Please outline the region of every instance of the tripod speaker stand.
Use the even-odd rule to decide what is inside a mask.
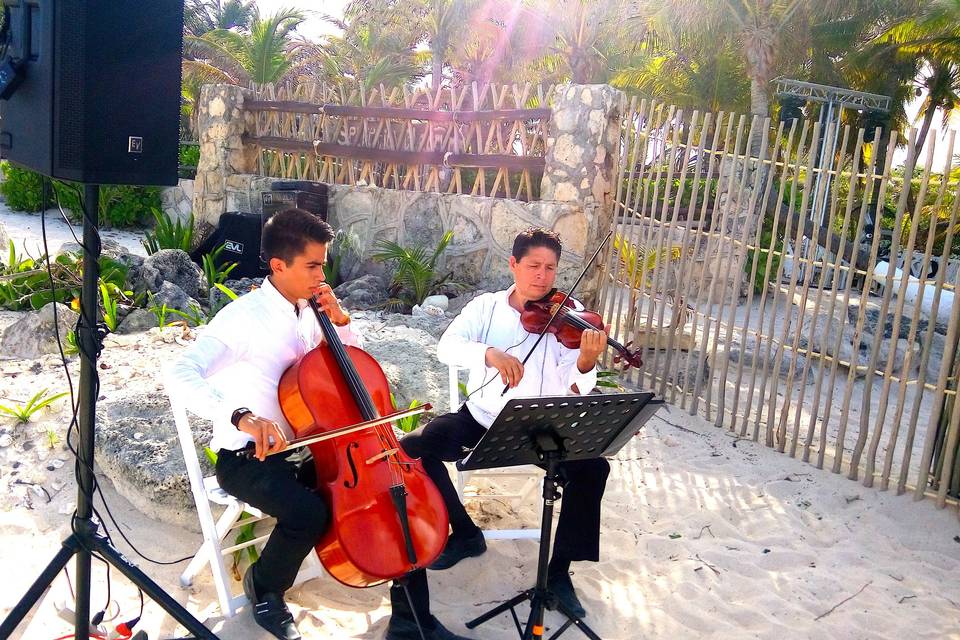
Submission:
[[[522,640],[540,640],[544,634],[544,609],[556,609],[568,619],[550,638],[556,638],[574,625],[592,640],[602,640],[584,621],[564,606],[548,588],[547,571],[549,561],[554,503],[561,496],[558,489],[560,465],[564,460],[579,460],[613,455],[632,437],[663,403],[650,393],[622,393],[586,396],[563,396],[516,399],[509,402],[471,453],[458,467],[469,470],[536,464],[546,469],[543,487],[543,501],[536,584],[478,617],[465,623],[471,629],[509,610]],[[526,600],[530,602],[530,611],[525,627],[521,627],[515,608]]]
[[[96,227],[99,207],[99,185],[85,184],[84,189],[83,247],[84,251],[80,322],[77,333],[81,364],[79,391],[78,487],[77,509],[72,522],[73,533],[64,540],[61,548],[9,614],[0,626],[0,639],[9,637],[51,585],[53,581],[71,558],[76,557],[75,639],[89,639],[91,572],[91,562],[93,553],[116,568],[198,639],[217,640],[216,636],[115,548],[99,530],[99,523],[93,514],[94,472],[94,432],[96,412],[96,361],[101,348],[103,334],[99,325],[98,293],[100,242]]]

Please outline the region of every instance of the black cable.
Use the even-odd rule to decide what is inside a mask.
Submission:
[[[473,395],[480,391],[494,381],[499,374],[499,371],[498,371],[492,375],[490,379],[485,381],[482,385],[473,391],[468,394],[463,400],[464,403]],[[508,352],[511,349],[516,348],[522,345],[530,335],[534,335],[528,332],[528,336],[524,338],[524,340],[519,343],[513,345],[503,349],[504,353]]]
[[[110,520],[123,539],[136,554],[148,562],[160,565],[169,565],[178,564],[193,558],[193,555],[170,561],[159,561],[144,555],[126,536],[113,514],[100,487],[91,464],[82,462],[73,440],[75,431],[79,429],[78,419],[79,407],[79,400],[76,396],[71,374],[58,329],[55,335],[70,393],[72,414],[68,427],[66,442],[67,448],[75,458],[75,479],[79,487],[81,480],[81,464],[86,464],[92,480],[91,495],[97,492]],[[48,257],[46,265],[50,287],[55,301],[57,296],[57,288],[50,264],[48,239],[46,231],[44,210],[41,214],[41,226],[44,252]],[[100,522],[107,540],[113,545],[112,537],[104,519],[99,511],[91,504],[91,509]],[[94,368],[92,384],[95,398],[99,396],[100,386],[99,376]],[[103,345],[98,341],[97,354],[84,353],[89,359],[94,360],[98,358]],[[58,311],[56,303],[53,308],[55,326],[59,327]],[[71,521],[71,531],[76,534],[76,512]],[[82,323],[84,317],[80,316],[75,327],[75,335]],[[84,341],[77,340],[78,349],[82,350],[86,348]],[[93,228],[96,236],[96,244],[99,249],[99,234],[94,224]],[[91,249],[80,243],[85,255]],[[86,213],[81,196],[81,209]],[[48,184],[44,182],[43,188],[47,190]]]

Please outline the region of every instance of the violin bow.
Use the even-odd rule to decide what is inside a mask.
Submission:
[[[584,267],[581,272],[560,303],[556,308],[538,336],[535,342],[521,362],[524,367],[532,354],[544,337],[549,327],[569,299],[573,292],[583,279],[587,271],[596,260],[600,252],[613,233],[613,229],[611,229],[601,242],[591,258]],[[507,383],[502,391],[501,396],[505,395],[510,388],[509,383]]]

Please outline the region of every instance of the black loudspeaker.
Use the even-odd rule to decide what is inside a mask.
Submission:
[[[303,209],[320,217],[323,221],[327,221],[329,193],[328,184],[310,181],[276,181],[271,186],[271,190],[261,193],[263,224],[275,213],[290,208],[298,208]]]
[[[0,106],[0,153],[4,158],[50,177],[93,184],[176,185],[177,179],[181,86],[183,0],[1,0],[10,19],[5,46],[7,58],[23,76],[22,82]]]
[[[232,262],[238,265],[230,274],[231,279],[246,277],[257,277],[265,275],[266,271],[262,267],[260,258],[261,236],[261,216],[255,213],[237,212],[226,212],[219,219],[217,227],[191,254],[192,259],[200,265],[202,261],[202,255],[212,253],[217,247],[224,245],[223,250],[216,261],[218,267]]]

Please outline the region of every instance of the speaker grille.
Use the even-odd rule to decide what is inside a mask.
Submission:
[[[85,101],[83,82],[85,53],[84,48],[85,2],[80,1],[58,2],[56,19],[58,23],[57,30],[60,40],[56,49],[56,75],[59,80],[55,97],[59,116],[58,139],[58,164],[63,169],[74,170],[82,168],[82,152],[83,148]]]

